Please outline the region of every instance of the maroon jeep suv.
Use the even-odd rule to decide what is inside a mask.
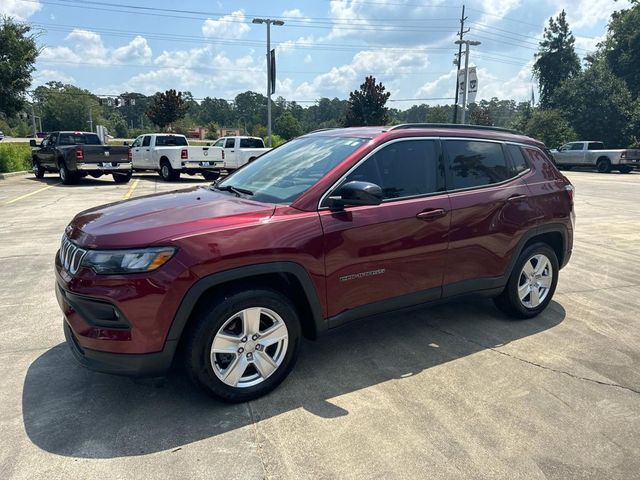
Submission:
[[[63,311],[66,340],[76,359],[86,367],[102,372],[131,375],[161,375],[179,357],[193,381],[214,396],[229,401],[244,401],[263,395],[277,386],[293,368],[302,337],[311,338],[354,319],[471,294],[493,297],[498,308],[515,318],[533,318],[547,307],[554,293],[560,270],[571,256],[574,221],[573,186],[555,167],[542,143],[508,130],[452,125],[409,124],[392,127],[366,127],[315,131],[282,145],[212,185],[143,197],[80,212],[66,229],[56,260],[56,295]]]

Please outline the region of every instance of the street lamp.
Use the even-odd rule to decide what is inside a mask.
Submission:
[[[468,73],[469,51],[469,46],[477,46],[482,43],[478,41],[462,40],[456,40],[454,43],[457,45],[465,45],[465,57],[464,80],[463,98],[461,119],[461,123],[464,124],[466,123],[466,107],[467,103],[468,81]]]
[[[267,120],[268,142],[268,146],[271,147],[272,145],[271,110],[271,95],[272,91],[271,78],[271,59],[270,36],[270,25],[280,26],[284,25],[284,21],[278,20],[258,18],[254,18],[252,21],[253,24],[267,24],[267,56],[266,54],[267,62],[267,96],[268,100],[267,107]]]

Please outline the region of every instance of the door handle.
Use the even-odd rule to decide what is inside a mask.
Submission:
[[[522,200],[526,198],[527,196],[523,194],[518,194],[510,196],[507,200],[507,202],[514,202]]]
[[[424,211],[420,213],[417,214],[417,218],[425,221],[432,220],[439,218],[446,215],[447,212],[443,209],[439,208],[441,209],[435,209]]]
[[[231,154],[232,153],[236,152],[234,150],[230,150]]]
[[[150,151],[150,149],[146,149],[146,151]]]

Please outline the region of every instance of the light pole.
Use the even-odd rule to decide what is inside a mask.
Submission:
[[[268,142],[268,146],[271,147],[272,145],[271,110],[271,92],[272,94],[271,86],[271,58],[270,35],[270,25],[280,26],[284,25],[284,21],[258,18],[254,18],[251,23],[258,24],[266,24],[267,28],[267,56],[266,54],[267,62],[267,97],[268,101],[267,106],[267,120]]]
[[[468,81],[468,74],[469,52],[469,46],[476,46],[482,43],[478,41],[460,40],[456,40],[454,43],[458,45],[465,45],[465,57],[464,78],[464,82],[463,97],[461,119],[461,123],[464,124],[466,123],[466,107],[467,103]]]

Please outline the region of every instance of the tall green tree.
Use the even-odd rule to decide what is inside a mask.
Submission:
[[[563,113],[581,139],[603,141],[609,148],[626,147],[631,141],[634,115],[632,97],[624,81],[614,75],[605,62],[596,62],[589,69],[577,76],[565,82],[555,93],[553,102]]]
[[[274,128],[274,132],[285,140],[289,140],[295,137],[302,135],[303,131],[302,127],[298,121],[291,112],[286,111],[275,120]]]
[[[358,90],[351,92],[345,117],[345,126],[365,126],[384,125],[389,121],[386,103],[390,96],[390,93],[385,91],[386,90],[382,83],[376,84],[376,79],[372,76],[368,76]]]
[[[540,43],[539,51],[535,56],[536,60],[533,66],[533,71],[539,83],[540,95],[540,105],[544,108],[552,107],[553,96],[555,91],[564,81],[577,75],[580,71],[580,62],[575,50],[575,39],[569,28],[566,18],[566,14],[563,9],[555,20],[550,17],[548,26],[544,30],[543,39]]]
[[[0,113],[9,117],[22,110],[25,99],[25,94],[31,83],[34,64],[39,53],[35,41],[35,35],[31,33],[31,26],[16,23],[9,17],[2,17],[0,27]]]
[[[98,98],[90,92],[72,85],[59,82],[50,82],[36,88],[33,95],[35,102],[34,109],[41,118],[44,131],[65,130],[90,130],[90,118],[93,122],[93,126],[100,124],[104,125],[108,124],[103,114],[103,109],[99,104]]]
[[[188,106],[183,97],[182,92],[176,92],[176,90],[171,89],[164,92],[159,92],[154,95],[153,100],[146,112],[151,121],[162,129],[170,125],[180,119],[184,118],[188,110]]]
[[[577,139],[577,135],[560,111],[551,109],[546,110],[535,110],[531,115],[523,130],[528,135],[544,142],[550,148],[555,148],[560,145]]]
[[[626,9],[613,13],[608,27],[608,31],[604,46],[604,53],[608,64],[615,75],[623,79],[634,97],[640,96],[640,4],[639,0],[633,0],[631,9]]]

